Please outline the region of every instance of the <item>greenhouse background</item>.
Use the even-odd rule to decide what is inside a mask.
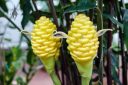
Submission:
[[[93,62],[93,67],[92,76],[89,85],[128,85],[128,69],[127,65],[128,59],[128,0],[0,0],[0,85],[59,85],[61,84],[55,84],[54,79],[51,78],[51,75],[49,75],[45,66],[38,56],[33,52],[32,45],[31,33],[34,28],[35,23],[41,16],[45,16],[51,20],[56,25],[57,31],[61,31],[61,37],[64,37],[64,34],[68,36],[68,32],[71,28],[71,25],[77,15],[81,13],[87,15],[94,24],[96,29],[99,34],[99,46],[97,54]],[[55,61],[55,70],[56,74],[60,81],[62,85],[85,85],[82,80],[81,75],[72,57],[72,56],[67,48],[68,44],[65,38],[61,38],[60,43],[61,41],[60,52],[59,57],[57,61]],[[111,28],[113,30],[107,30]]]

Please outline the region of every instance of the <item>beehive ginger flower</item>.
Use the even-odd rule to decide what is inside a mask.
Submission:
[[[97,51],[99,44],[98,38],[98,34],[94,27],[93,22],[90,21],[89,17],[85,16],[87,15],[82,14],[78,14],[75,18],[73,22],[72,21],[71,29],[68,33],[67,44],[68,42],[68,49],[70,52],[70,53],[76,64],[81,76],[82,76],[82,85],[89,85],[89,82],[91,78],[92,72],[93,60],[95,57],[97,53]]]
[[[55,59],[56,61],[59,55],[60,41],[60,39],[59,38],[53,37],[54,30],[55,32],[56,30],[56,26],[51,22],[49,18],[46,18],[45,16],[41,16],[43,17],[39,17],[41,18],[35,22],[34,28],[31,34],[32,39],[31,40],[33,52],[40,58],[44,65],[47,71],[51,76],[55,85],[59,85],[61,84],[54,71]]]

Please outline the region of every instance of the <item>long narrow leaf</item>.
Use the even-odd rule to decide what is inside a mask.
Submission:
[[[122,28],[123,30],[123,24],[119,22],[112,16],[108,14],[103,14],[104,17],[109,19],[110,20],[115,24]]]

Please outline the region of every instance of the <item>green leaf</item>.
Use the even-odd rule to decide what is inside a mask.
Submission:
[[[23,60],[20,59],[14,62],[12,62],[12,66],[13,65],[15,70],[16,70],[20,69],[23,63]]]
[[[22,27],[24,30],[24,28],[27,24],[29,20],[29,15],[27,14],[23,14],[23,18],[21,22]]]
[[[10,23],[6,25],[11,29],[16,29],[16,27],[15,27],[11,24]]]
[[[126,45],[126,46],[128,50],[128,22],[125,22],[124,25],[124,31],[123,29],[124,35],[124,41]]]
[[[6,53],[5,51],[5,61],[7,62],[8,66],[7,67],[11,65],[12,57],[12,52],[11,51],[7,51]]]
[[[114,53],[115,52],[111,50],[110,52],[112,65],[116,67],[114,68],[118,68],[119,66],[119,59],[118,61],[119,57],[118,59],[118,54]]]
[[[6,4],[6,1],[4,0],[0,0],[0,6],[5,12],[9,12],[8,11]]]
[[[14,61],[20,58],[22,53],[22,50],[18,47],[14,47],[11,49],[13,56],[13,61]]]
[[[104,17],[110,20],[115,24],[122,28],[123,30],[123,24],[119,22],[112,16],[108,14],[103,14]]]
[[[72,5],[68,7],[65,9],[65,13],[76,12],[76,11],[80,12],[90,10],[88,9],[92,9],[96,7],[96,2],[95,1],[87,0],[82,0],[76,5]]]
[[[22,77],[17,77],[16,80],[19,85],[27,85],[26,82],[25,83]]]
[[[23,18],[21,24],[23,28],[25,27],[28,22],[30,18],[30,13],[33,9],[32,8],[31,2],[30,1],[32,0],[20,0],[20,7],[23,11]]]
[[[115,52],[120,52],[121,50],[121,48],[119,46],[113,45],[112,48]]]
[[[34,61],[35,57],[35,56],[32,49],[30,47],[29,50],[27,54],[27,63],[30,65],[32,65]]]
[[[3,17],[3,15],[0,11],[0,17]]]
[[[115,66],[112,65],[112,70],[111,68],[112,72],[113,80],[119,84],[120,85],[122,85],[120,80],[119,79],[118,73],[116,71]]]
[[[128,22],[128,9],[127,10],[126,9],[124,13],[123,20],[124,22]]]
[[[128,50],[128,10],[125,10],[125,12],[123,18],[124,24],[123,22],[124,28],[123,30],[124,34],[124,41],[126,45],[126,46]]]
[[[5,72],[6,76],[5,77],[6,81],[5,79],[6,83],[6,85],[11,85],[12,82],[15,76],[16,72],[18,68],[22,68],[18,65],[20,64],[15,62],[20,62],[18,61],[21,56],[22,53],[20,48],[18,47],[14,47],[12,48],[10,49],[12,50],[7,51],[5,57],[6,62],[5,67],[6,65]],[[24,63],[22,62],[21,62],[22,64]]]
[[[111,69],[113,80],[120,85],[122,85],[119,79],[118,75],[117,70],[119,66],[119,58],[118,54],[117,54],[112,51],[110,51],[111,58],[110,56],[112,65]]]
[[[13,65],[11,64],[16,61],[21,57],[22,53],[21,49],[18,47],[12,47],[10,51],[6,52],[6,58],[5,59],[9,68]]]
[[[11,39],[9,38],[4,38],[5,41],[10,42],[11,42]]]
[[[125,4],[125,5],[128,10],[128,3]]]

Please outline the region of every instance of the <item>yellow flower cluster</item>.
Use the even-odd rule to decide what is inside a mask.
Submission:
[[[68,37],[67,41],[68,45],[68,50],[69,50],[72,57],[75,61],[79,62],[83,62],[93,60],[97,53],[97,51],[99,44],[98,39],[98,35],[93,24],[87,16],[83,14],[79,14],[79,16],[78,14],[72,23],[71,28],[71,29],[68,33]]]
[[[54,57],[57,58],[59,54],[60,40],[61,39],[53,37],[53,32],[56,31],[56,26],[49,20],[50,19],[45,17],[45,16],[41,16],[43,17],[39,17],[41,18],[35,22],[34,28],[31,34],[32,40],[31,39],[32,44],[32,48],[35,54],[41,58],[46,59],[50,57]]]

